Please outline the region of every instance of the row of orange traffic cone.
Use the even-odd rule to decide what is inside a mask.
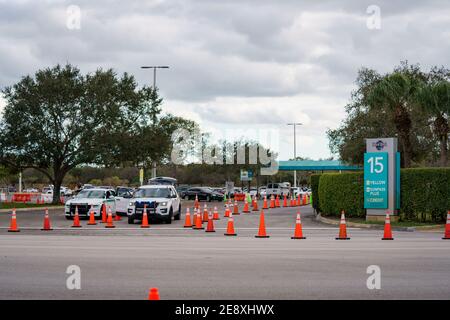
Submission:
[[[107,208],[103,207],[102,214],[102,223],[106,223],[105,228],[113,228],[115,227],[113,223],[112,213],[110,209],[106,215],[106,209]],[[16,210],[13,208],[11,218],[10,227],[7,232],[19,232],[20,230],[18,226],[16,214]],[[45,210],[44,221],[42,231],[52,231],[50,219],[47,207]],[[73,221],[73,225],[70,227],[76,228],[80,228],[81,226],[78,212],[78,208],[76,208]],[[95,217],[92,211],[90,213],[88,225],[96,225]],[[116,215],[114,219],[116,222],[121,220],[120,216]]]

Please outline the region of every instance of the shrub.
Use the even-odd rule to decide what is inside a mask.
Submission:
[[[364,217],[365,213],[363,199],[363,172],[357,172],[355,173],[343,173],[321,174],[319,182],[319,207],[324,215],[334,215],[338,216],[343,209],[348,217]]]
[[[312,196],[312,206],[316,211],[320,212],[319,203],[319,196],[318,192],[319,186],[319,182],[321,174],[314,174],[310,176],[310,181]]]
[[[423,221],[437,221],[435,222],[445,221],[447,210],[450,210],[450,168],[416,168],[412,169],[401,169],[401,201],[400,220]]]
[[[416,168],[412,169],[401,169],[401,208],[399,211],[399,218],[403,221],[412,221],[425,222],[429,221],[438,222],[445,221],[447,210],[450,210],[450,168]],[[347,216],[354,217],[365,217],[363,186],[363,172],[356,173],[324,174],[319,177],[318,196],[318,206],[323,215],[332,215],[339,216],[341,209],[345,211]],[[312,189],[314,187],[313,180],[318,178],[312,178]],[[313,202],[316,200],[313,189]]]

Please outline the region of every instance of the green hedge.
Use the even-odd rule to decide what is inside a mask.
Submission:
[[[426,222],[428,221],[439,222],[445,221],[447,210],[450,210],[450,168],[419,168],[415,169],[401,169],[401,208],[399,214],[400,220],[405,221],[411,221]],[[356,173],[324,174],[319,177],[318,195],[318,207],[323,215],[330,215],[339,216],[341,209],[345,211],[347,216],[352,217],[365,217],[363,186],[363,172]],[[315,200],[314,189],[313,191],[313,202]]]
[[[429,221],[433,221],[440,222],[445,221],[447,210],[450,210],[450,168],[416,168],[412,169],[401,169],[401,203],[400,220],[420,221],[424,222]]]
[[[312,206],[315,210],[320,212],[319,205],[319,196],[318,192],[319,186],[319,182],[321,174],[312,174],[310,177],[310,181],[312,196]]]
[[[357,172],[355,173],[339,173],[325,174],[321,175],[319,182],[319,188],[318,192],[319,198],[319,206],[323,215],[331,215],[338,216],[343,209],[348,217],[365,217],[365,213],[363,199],[363,172]]]

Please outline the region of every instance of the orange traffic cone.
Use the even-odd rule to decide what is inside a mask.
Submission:
[[[341,216],[339,232],[339,236],[335,239],[338,240],[348,240],[351,238],[347,237],[346,226],[345,215],[344,211],[342,211]]]
[[[226,233],[223,235],[228,236],[235,236],[238,234],[236,234],[234,229],[234,225],[233,214],[232,216],[231,212],[228,220]]]
[[[15,207],[12,211],[10,226],[10,229],[9,227],[8,232],[20,232],[20,230],[17,225],[16,212],[16,210]]]
[[[107,222],[105,226],[105,228],[115,228],[114,224],[113,223],[112,213],[110,208],[108,208],[108,211]]]
[[[194,206],[195,209],[199,209],[199,202],[197,194],[195,197]]]
[[[446,240],[450,240],[450,209],[447,214],[447,219],[445,229],[444,237],[442,239]]]
[[[243,213],[250,213],[249,206],[247,199],[246,200],[245,198],[244,203]]]
[[[276,208],[280,207],[280,200],[278,194],[276,197],[275,203],[275,207],[278,207]]]
[[[283,207],[287,207],[288,206],[287,201],[287,197],[288,196],[284,195],[283,203]]]
[[[208,218],[208,222],[207,227],[205,231],[206,232],[215,232],[214,228],[213,219],[212,213],[210,211]]]
[[[151,288],[149,291],[148,301],[149,300],[160,300],[160,298],[159,293],[157,288]]]
[[[258,203],[256,197],[256,195],[253,199],[253,204],[252,202],[253,207],[253,211],[259,211],[258,208]]]
[[[383,240],[394,240],[393,235],[392,237],[392,232],[390,220],[389,211],[387,211],[386,214],[384,230],[384,235],[382,239]]]
[[[117,213],[117,211],[114,218],[114,221],[121,221],[122,219],[121,218]]]
[[[191,220],[190,211],[188,207],[186,210],[185,221],[184,228],[192,228],[192,224]]]
[[[201,215],[200,210],[197,210],[195,221],[195,225],[194,225],[193,229],[197,230],[201,230],[204,229],[202,222],[202,218]]]
[[[217,207],[214,207],[213,218],[213,220],[220,220],[220,217],[218,212]]]
[[[264,195],[263,205],[263,209],[268,209],[267,197],[265,196]]]
[[[208,222],[208,209],[206,204],[205,203],[204,208],[202,220],[202,223],[204,223]]]
[[[228,218],[226,217],[230,217],[230,210],[228,206],[228,204],[224,205],[226,206],[224,216],[224,217]]]
[[[48,210],[46,207],[45,212],[43,228],[40,230],[45,231],[49,231],[54,230],[51,227],[50,219],[49,217]]]
[[[301,196],[302,195],[298,194],[296,202],[296,206],[301,206]]]
[[[150,226],[148,222],[148,217],[146,208],[146,204],[144,204],[143,214],[141,224],[141,226],[139,227],[144,228],[149,228]]]
[[[308,195],[304,194],[303,199],[303,205],[307,205],[307,196]]]
[[[235,200],[233,209],[233,213],[234,215],[238,215],[240,214],[239,211],[237,200]]]
[[[270,208],[275,208],[275,202],[273,194],[270,199]]]
[[[259,238],[269,238],[269,237],[266,233],[265,223],[264,214],[263,210],[261,210],[260,216],[259,229],[258,234],[254,237]]]
[[[93,211],[92,210],[90,211],[89,222],[88,221],[87,225],[95,225],[97,224],[95,220],[95,216]]]
[[[79,217],[78,210],[78,206],[75,207],[75,212],[73,221],[73,225],[70,227],[75,228],[79,228],[81,227]]]
[[[300,215],[300,211],[298,211],[296,219],[296,224],[294,234],[294,236],[290,238],[293,239],[305,239],[307,238],[303,236],[302,229],[301,219]]]
[[[107,221],[106,206],[104,205],[102,205],[101,210],[101,223],[106,223]]]

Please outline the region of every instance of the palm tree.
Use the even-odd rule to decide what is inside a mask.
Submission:
[[[410,113],[413,110],[415,101],[414,100],[415,95],[422,82],[422,78],[419,74],[406,71],[396,71],[383,77],[376,81],[374,85],[368,90],[365,97],[365,101],[370,108],[376,109],[380,112],[387,112],[391,117],[397,131],[400,146],[403,153],[403,167],[410,167],[413,154],[413,150],[410,137],[412,124]]]
[[[447,166],[448,156],[448,146],[449,124],[448,120],[450,113],[450,82],[445,80],[441,80],[439,81],[422,85],[417,94],[417,99],[421,107],[430,115],[433,127],[433,131],[440,144],[440,165],[444,167]]]

